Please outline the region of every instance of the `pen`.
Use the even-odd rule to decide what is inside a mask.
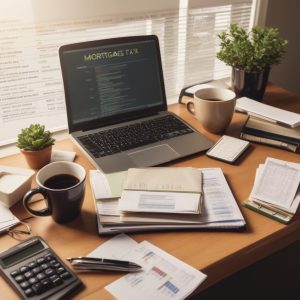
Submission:
[[[133,262],[121,260],[114,259],[110,259],[91,257],[83,257],[79,256],[81,257],[67,258],[67,259],[72,265],[75,269],[88,270],[103,270],[120,271],[124,271],[131,272],[140,271],[143,267]]]

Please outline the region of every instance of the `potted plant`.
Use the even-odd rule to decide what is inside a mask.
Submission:
[[[38,169],[50,162],[52,149],[52,145],[54,144],[54,140],[50,131],[45,131],[45,126],[38,124],[31,124],[29,127],[22,129],[20,134],[18,135],[17,142],[16,146],[21,149],[21,151],[24,155],[29,166],[33,169]]]
[[[231,24],[229,30],[219,33],[218,36],[221,42],[219,52],[217,52],[217,58],[232,67],[232,74],[231,79],[232,83],[232,87],[238,97],[244,96],[261,101],[263,97],[268,79],[271,66],[280,62],[284,55],[285,51],[285,47],[288,43],[287,40],[280,39],[278,29],[269,27],[253,27],[250,32],[249,32],[235,24]]]

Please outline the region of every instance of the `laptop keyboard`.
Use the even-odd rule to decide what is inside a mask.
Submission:
[[[169,115],[158,118],[144,121],[121,127],[110,129],[96,133],[84,135],[78,138],[83,145],[97,158],[102,157],[124,151],[171,138],[193,132],[194,131],[178,119],[172,115]]]

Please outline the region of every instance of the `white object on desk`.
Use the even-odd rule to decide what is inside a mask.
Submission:
[[[171,192],[161,192],[139,191],[130,191],[124,190],[120,199],[119,204],[119,210],[123,212],[140,212],[163,213],[172,213],[195,214],[199,214],[201,211],[200,203],[201,205],[201,194],[197,193]]]
[[[207,276],[194,268],[146,241],[138,243],[126,235],[120,234],[107,241],[87,256],[101,257],[125,260],[130,260],[142,266],[144,270],[134,273],[128,274],[106,286],[105,289],[118,299],[145,299],[156,299],[160,300],[165,299],[184,299],[189,295],[205,280]]]
[[[115,234],[119,232],[134,232],[154,230],[162,230],[186,228],[195,228],[193,229],[210,228],[214,229],[218,228],[222,229],[226,228],[231,229],[244,227],[246,223],[235,200],[221,169],[217,168],[209,168],[207,169],[201,169],[203,177],[203,191],[204,199],[202,207],[203,211],[196,223],[199,224],[141,224],[144,218],[139,224],[127,223],[122,223],[120,219],[120,213],[117,208],[119,202],[118,197],[111,199],[105,199],[103,200],[95,197],[93,193],[96,208],[98,227],[98,234]],[[91,177],[91,186],[101,185],[97,181],[104,177],[95,178]],[[111,181],[113,182],[113,176],[116,176],[117,180],[115,181],[119,182],[120,173],[112,173]],[[127,177],[123,173],[123,178]],[[114,186],[112,183],[110,186]]]
[[[19,220],[16,216],[15,217],[12,213],[9,208],[4,205],[1,202],[0,204],[0,233],[7,231],[9,228],[21,222]]]
[[[247,149],[250,144],[249,141],[242,140],[237,138],[224,135],[225,136],[221,137],[215,145],[206,152],[206,155],[213,158],[219,159],[226,162],[232,163]]]
[[[300,179],[300,164],[289,163],[278,159],[268,158],[264,166],[260,170],[258,174],[258,178],[256,178],[254,186],[252,191],[250,197],[256,199],[282,207],[289,211],[295,199],[296,193],[299,187]]]
[[[35,172],[29,169],[12,167],[6,166],[0,166],[0,202],[1,202],[8,207],[12,206],[21,199],[24,195],[31,187],[31,183],[32,177]]]
[[[250,115],[256,116],[263,119],[280,124],[283,124],[292,127],[296,127],[300,125],[300,114],[281,109],[265,104],[259,102],[245,97],[237,99],[236,106],[235,110],[248,113]]]
[[[89,257],[107,258],[114,259],[125,260],[124,256],[125,257],[129,251],[131,251],[138,243],[127,235],[123,233],[122,233],[115,236],[99,246],[99,247],[87,255]]]
[[[51,159],[50,161],[52,162],[59,161],[74,161],[75,157],[76,157],[76,153],[72,151],[54,150],[52,150]]]
[[[119,211],[136,212],[147,212],[178,213],[187,213],[196,214],[200,213],[201,209],[202,181],[202,174],[199,169],[188,167],[179,167],[175,168],[169,167],[157,167],[153,168],[146,168],[142,169],[132,168],[128,170],[127,178],[125,180],[121,197],[119,203]]]

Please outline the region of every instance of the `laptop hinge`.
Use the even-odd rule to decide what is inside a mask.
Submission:
[[[119,119],[116,123],[116,120],[110,121],[112,122],[107,122],[104,124],[99,125],[99,124],[95,126],[89,127],[82,129],[82,133],[83,132],[95,129],[99,129],[101,125],[101,127],[113,125],[120,125],[123,123],[130,121],[135,121],[143,118],[148,117],[154,116],[159,114],[157,111],[156,113],[146,114],[141,114],[143,115],[128,117],[123,119]]]

